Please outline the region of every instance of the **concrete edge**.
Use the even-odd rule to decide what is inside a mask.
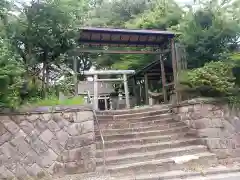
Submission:
[[[11,110],[4,112],[0,112],[0,116],[23,115],[41,114],[48,113],[57,113],[72,112],[89,111],[93,111],[93,109],[92,105],[73,105],[65,106],[60,105],[56,106],[45,106],[33,108],[26,109],[22,109],[14,111],[9,111]]]

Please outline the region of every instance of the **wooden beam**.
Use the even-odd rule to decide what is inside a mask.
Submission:
[[[83,74],[86,75],[114,75],[129,74],[135,74],[135,70],[101,70],[97,71],[83,71]]]
[[[174,86],[174,82],[170,82],[172,83],[167,83],[165,86],[165,87]]]
[[[148,76],[146,73],[144,76],[145,92],[145,99],[146,97],[145,102],[147,106],[149,104],[148,91]]]
[[[120,81],[121,82],[125,80],[123,79],[97,79],[98,82],[119,82]]]
[[[161,70],[158,74],[157,72],[151,73],[146,73],[150,78],[152,76],[153,77],[157,76],[158,78],[159,76],[161,72]],[[167,76],[172,75],[172,73],[167,73],[165,72],[166,77]],[[138,75],[135,77],[139,78],[140,77],[144,77],[144,75]]]
[[[145,73],[149,76],[158,76],[159,78],[160,73],[161,72],[157,73]]]
[[[167,99],[166,84],[166,78],[165,73],[164,62],[161,54],[160,57],[160,63],[161,73],[162,83],[163,93],[164,99],[164,103],[167,103]]]
[[[84,53],[96,53],[113,54],[164,54],[172,51],[169,50],[171,49],[167,49],[162,51],[149,51],[133,50],[135,51],[127,50],[102,50],[86,49],[79,48],[73,52],[75,53],[73,54]]]
[[[173,73],[174,81],[174,89],[176,96],[177,103],[178,103],[178,99],[177,84],[177,64],[176,57],[175,44],[174,39],[171,39],[171,46],[172,62]]]

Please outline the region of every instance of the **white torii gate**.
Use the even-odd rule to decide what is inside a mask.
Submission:
[[[101,70],[99,71],[83,71],[84,75],[88,75],[93,76],[94,86],[94,101],[93,99],[94,109],[97,110],[98,110],[98,82],[113,82],[120,81],[124,82],[124,87],[126,103],[126,108],[128,109],[130,108],[129,93],[128,86],[127,75],[134,74],[135,74],[135,71],[133,70]],[[98,75],[122,75],[122,78],[118,79],[99,79]]]

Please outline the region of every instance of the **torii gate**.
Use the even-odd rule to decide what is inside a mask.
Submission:
[[[178,64],[176,56],[176,51],[174,39],[176,37],[176,33],[168,31],[148,30],[138,30],[122,29],[100,28],[80,28],[79,42],[80,48],[77,49],[77,53],[81,52],[94,53],[98,54],[102,53],[115,54],[147,54],[160,55],[161,67],[161,77],[163,84],[164,99],[166,102],[166,91],[167,85],[165,82],[164,63],[162,59],[161,60],[161,55],[168,53],[171,53],[171,57],[173,76],[173,81],[174,91],[176,95],[177,103],[178,101],[178,92],[176,88],[177,84],[177,74]],[[130,107],[128,90],[127,81],[127,74],[134,74],[134,71],[108,70],[110,71],[101,71],[85,72],[86,75],[94,75],[94,103],[95,109],[98,109],[97,96],[97,81],[123,81],[125,90],[126,98],[126,107],[129,108]],[[102,75],[105,74],[119,74],[123,75],[123,78],[119,80],[120,79],[98,79],[98,75]],[[75,82],[77,87],[77,77],[76,60],[74,64],[75,74]],[[116,47],[123,47],[123,50],[116,50]],[[134,50],[130,48],[134,46]],[[145,48],[148,47],[148,49]]]
[[[124,83],[125,98],[126,104],[126,108],[128,109],[130,108],[129,93],[128,86],[127,75],[133,74],[136,72],[133,70],[104,70],[100,71],[84,71],[84,75],[88,75],[93,76],[94,86],[94,95],[93,102],[95,111],[96,110],[98,110],[98,82],[119,82],[119,81]],[[100,80],[99,75],[122,75],[122,78],[118,79],[101,79]]]

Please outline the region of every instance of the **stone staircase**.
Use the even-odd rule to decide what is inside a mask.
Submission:
[[[145,180],[151,180],[168,179],[181,178],[185,176],[195,176],[206,169],[213,174],[218,171],[225,172],[233,171],[233,169],[222,170],[221,167],[217,166],[218,162],[215,154],[209,152],[206,146],[202,144],[200,140],[196,136],[188,134],[189,128],[182,122],[173,120],[173,117],[170,110],[167,106],[158,107],[146,108],[133,110],[102,112],[97,114],[97,117],[100,123],[100,127],[103,133],[105,144],[106,168],[107,171],[111,176],[128,180],[132,179]],[[101,171],[103,167],[103,155],[101,139],[98,128],[95,128],[96,134],[96,142],[97,150],[96,154],[97,170]],[[214,167],[217,169],[210,169]]]

